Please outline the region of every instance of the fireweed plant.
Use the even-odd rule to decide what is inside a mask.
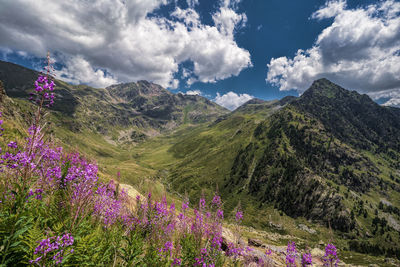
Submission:
[[[338,266],[339,260],[339,259],[337,255],[337,249],[333,244],[329,243],[325,248],[325,254],[323,257],[324,266],[330,266],[328,267]]]
[[[293,242],[289,241],[287,246],[286,255],[286,266],[289,267],[296,266],[296,255],[297,253],[296,246],[295,242]]]
[[[46,136],[45,131],[46,124],[43,119],[46,108],[53,106],[55,85],[48,73],[39,76],[35,83],[31,99],[37,106],[25,139],[8,141],[0,135],[0,266],[30,265],[35,266],[136,266],[220,266],[236,262],[237,259],[250,259],[251,249],[237,244],[237,242],[226,244],[223,252],[222,224],[224,219],[221,198],[216,193],[209,204],[203,196],[199,202],[198,207],[193,209],[194,215],[189,215],[189,200],[184,200],[179,213],[174,203],[168,204],[165,196],[159,201],[152,199],[151,192],[144,198],[137,196],[134,200],[113,181],[106,183],[99,181],[97,164],[85,158],[78,153],[67,153]],[[240,225],[243,217],[242,210],[237,210],[234,220]],[[4,131],[0,119],[0,134]]]
[[[307,252],[302,254],[301,261],[301,266],[303,267],[312,266],[312,256],[310,252],[311,251],[307,251]]]

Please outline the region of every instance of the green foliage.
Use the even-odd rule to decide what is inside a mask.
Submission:
[[[198,246],[196,246],[196,243],[194,237],[189,235],[184,237],[180,240],[180,244],[182,248],[182,265],[185,266],[193,266],[195,262],[195,257],[197,256]]]
[[[143,238],[139,234],[132,230],[130,234],[126,236],[122,236],[122,246],[120,247],[118,252],[121,259],[121,265],[124,266],[138,266],[142,264],[143,260],[143,246],[144,246],[143,242],[144,242]]]

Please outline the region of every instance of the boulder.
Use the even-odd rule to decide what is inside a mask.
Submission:
[[[303,224],[299,224],[298,227],[299,229],[309,233],[310,234],[316,234],[316,230],[313,229],[308,227],[309,226],[307,226]]]
[[[249,238],[248,239],[248,246],[261,247],[266,247],[261,243],[263,242],[257,239]]]

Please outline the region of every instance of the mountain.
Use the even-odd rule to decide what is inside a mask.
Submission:
[[[292,217],[303,216],[310,219],[323,221],[335,228],[347,232],[356,227],[356,222],[351,220],[350,210],[346,207],[344,193],[349,190],[359,193],[366,193],[376,191],[387,197],[386,188],[392,188],[395,197],[400,191],[399,184],[392,181],[382,167],[399,169],[400,149],[400,117],[390,109],[378,105],[367,96],[348,91],[326,80],[317,80],[299,99],[292,102],[280,111],[274,114],[267,120],[259,124],[253,133],[254,139],[244,148],[237,155],[231,171],[231,178],[227,185],[248,183],[248,192],[262,202],[271,202]],[[253,168],[249,165],[249,161],[255,161]],[[382,160],[378,164],[376,157]],[[379,188],[381,184],[385,189]]]
[[[303,245],[317,246],[320,242],[334,239],[342,251],[352,250],[375,255],[400,256],[400,124],[400,109],[380,106],[364,95],[349,91],[325,79],[315,81],[300,97],[286,97],[280,100],[268,101],[253,99],[231,112],[202,97],[171,93],[158,85],[144,81],[114,85],[106,88],[94,88],[84,85],[73,86],[57,80],[57,101],[49,115],[56,136],[70,149],[78,149],[99,162],[101,177],[110,177],[119,171],[123,180],[146,192],[149,188],[160,193],[163,187],[180,199],[185,194],[193,204],[203,195],[212,197],[217,190],[224,199],[224,211],[227,216],[239,205],[245,213],[244,224],[273,234],[269,242],[276,244],[287,244],[287,239],[299,239]],[[30,113],[30,106],[25,99],[36,77],[36,72],[10,63],[0,62],[0,75],[8,96],[0,95],[8,106],[0,106],[8,117],[22,123],[25,113]]]
[[[178,132],[163,139],[143,144],[143,151],[151,151],[163,144],[162,151],[164,160],[152,158],[151,152],[144,152],[138,156],[138,160],[164,172],[163,178],[171,190],[181,194],[186,192],[190,199],[198,199],[200,192],[211,196],[216,189],[228,200],[224,203],[227,213],[240,204],[245,210],[248,218],[245,222],[255,227],[277,231],[276,225],[282,225],[282,218],[271,224],[271,214],[278,212],[285,217],[285,231],[289,231],[296,221],[309,222],[332,229],[337,233],[336,237],[344,241],[348,249],[371,253],[400,253],[398,232],[400,228],[400,122],[399,109],[384,107],[373,102],[368,96],[349,91],[325,79],[314,81],[310,88],[299,98],[290,97],[277,101],[252,100],[230,114],[222,116],[213,123]]]
[[[214,121],[218,116],[228,113],[228,110],[201,96],[192,96],[172,93],[158,85],[145,81],[113,85],[107,88],[94,88],[84,85],[71,85],[56,79],[56,96],[57,100],[52,108],[58,120],[57,124],[76,132],[82,132],[88,130],[108,137],[109,141],[127,144],[141,142],[147,138],[176,128],[185,124],[195,124]],[[0,80],[3,80],[7,95],[13,98],[27,99],[32,90],[32,86],[39,73],[15,64],[0,61]]]

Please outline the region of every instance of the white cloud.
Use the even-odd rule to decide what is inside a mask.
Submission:
[[[190,90],[185,93],[187,95],[202,95],[202,92],[199,90]]]
[[[168,87],[172,89],[177,89],[179,86],[179,81],[178,79],[174,79],[169,83]]]
[[[232,9],[226,7],[222,7],[221,9],[212,16],[214,23],[219,31],[223,33],[224,35],[228,36],[233,39],[234,31],[238,26],[243,27],[246,25],[247,21],[247,17],[244,13],[242,14],[238,14]]]
[[[370,96],[374,99],[376,100],[381,99],[389,99],[382,105],[387,106],[392,106],[399,107],[400,109],[400,89],[395,89],[393,90],[381,91],[370,93]]]
[[[397,98],[392,98],[383,104],[385,106],[391,106],[400,108],[400,95],[398,95]]]
[[[199,0],[187,0],[187,5],[188,3],[189,8],[193,8],[197,5],[199,4]]]
[[[301,93],[309,87],[313,80],[324,77],[338,83],[346,88],[358,90],[363,93],[369,93],[372,97],[374,93],[400,89],[400,3],[392,0],[384,1],[371,5],[354,9],[346,9],[346,1],[330,1],[324,6],[313,14],[311,18],[320,19],[332,17],[334,22],[320,33],[313,47],[304,51],[299,49],[294,58],[281,57],[272,59],[268,65],[268,71],[266,81],[279,86],[280,90],[297,90]]]
[[[246,94],[237,94],[231,91],[221,96],[218,92],[216,97],[214,100],[216,103],[230,110],[233,110],[237,108],[248,101],[254,98],[253,96]]]
[[[335,16],[341,13],[346,7],[346,0],[332,0],[326,2],[325,6],[313,13],[311,17],[314,19],[318,19],[320,20],[326,18],[330,18]]]
[[[194,67],[188,78],[190,81],[213,82],[239,74],[242,70],[251,66],[250,53],[237,45],[234,39],[234,32],[245,23],[245,14],[236,14],[237,1],[220,2],[220,6],[213,15],[220,18],[214,25],[204,25],[194,7],[198,4],[197,0],[188,1],[189,8],[185,9],[176,8],[172,14],[172,19],[156,16],[147,16],[152,12],[171,1],[163,0],[134,0],[130,1],[118,0],[103,0],[83,1],[79,0],[63,1],[28,0],[2,0],[0,12],[0,47],[26,52],[43,58],[48,50],[58,53],[58,62],[65,58],[70,59],[64,63],[69,64],[62,71],[71,80],[76,80],[94,85],[107,84],[113,79],[123,82],[145,79],[166,86],[178,86],[173,76],[179,71],[179,64],[187,61],[192,62]],[[77,62],[84,62],[82,68],[88,71],[88,77],[82,76],[76,77]],[[96,82],[93,77],[101,80]],[[112,77],[105,73],[112,73]],[[103,72],[103,78],[99,78]]]
[[[75,56],[65,60],[66,66],[60,70],[55,72],[56,77],[73,84],[81,84],[85,83],[95,87],[102,88],[112,85],[118,82],[110,75],[106,73],[100,69],[95,70],[91,67],[90,63],[86,61],[83,57],[79,56]]]

